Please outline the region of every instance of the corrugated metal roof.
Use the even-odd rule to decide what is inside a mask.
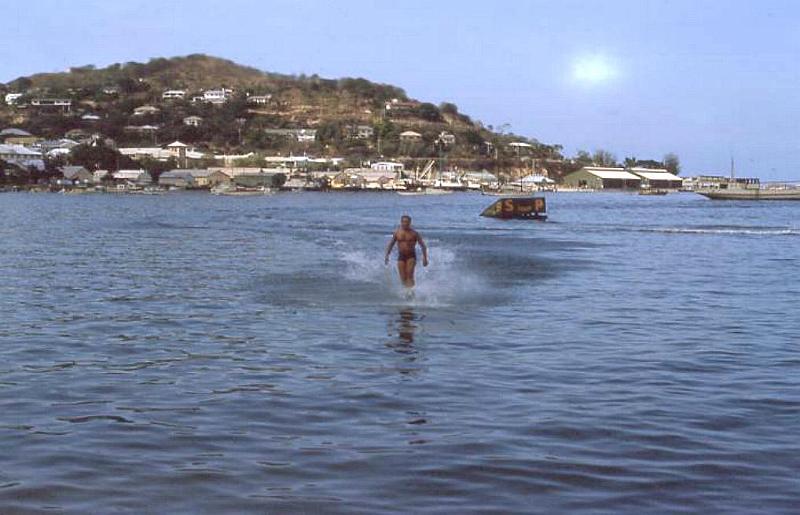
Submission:
[[[583,170],[602,179],[612,179],[635,180],[640,180],[640,177],[629,172],[621,168],[611,168],[589,167],[584,167]]]
[[[682,178],[671,173],[666,170],[650,169],[637,169],[635,168],[631,170],[635,174],[650,180],[682,181]]]

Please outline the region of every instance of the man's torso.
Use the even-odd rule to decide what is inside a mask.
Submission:
[[[412,229],[406,230],[402,229],[398,229],[395,234],[396,240],[397,240],[398,252],[401,255],[410,255],[415,253],[415,249],[418,241],[418,233]]]

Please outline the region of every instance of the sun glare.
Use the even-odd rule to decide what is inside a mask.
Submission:
[[[588,83],[593,84],[606,82],[612,79],[616,76],[616,70],[612,63],[605,57],[598,55],[593,55],[580,58],[575,61],[572,72],[572,76],[575,81],[582,83]]]

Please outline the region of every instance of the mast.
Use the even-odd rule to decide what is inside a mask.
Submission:
[[[734,159],[732,156],[731,159],[730,176],[731,180],[735,179],[735,172]]]

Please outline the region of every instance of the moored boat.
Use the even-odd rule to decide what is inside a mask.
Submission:
[[[721,182],[714,187],[698,189],[695,192],[708,198],[717,200],[800,200],[800,185],[788,183],[779,183],[761,184],[758,178],[743,178],[741,179],[732,179]]]

